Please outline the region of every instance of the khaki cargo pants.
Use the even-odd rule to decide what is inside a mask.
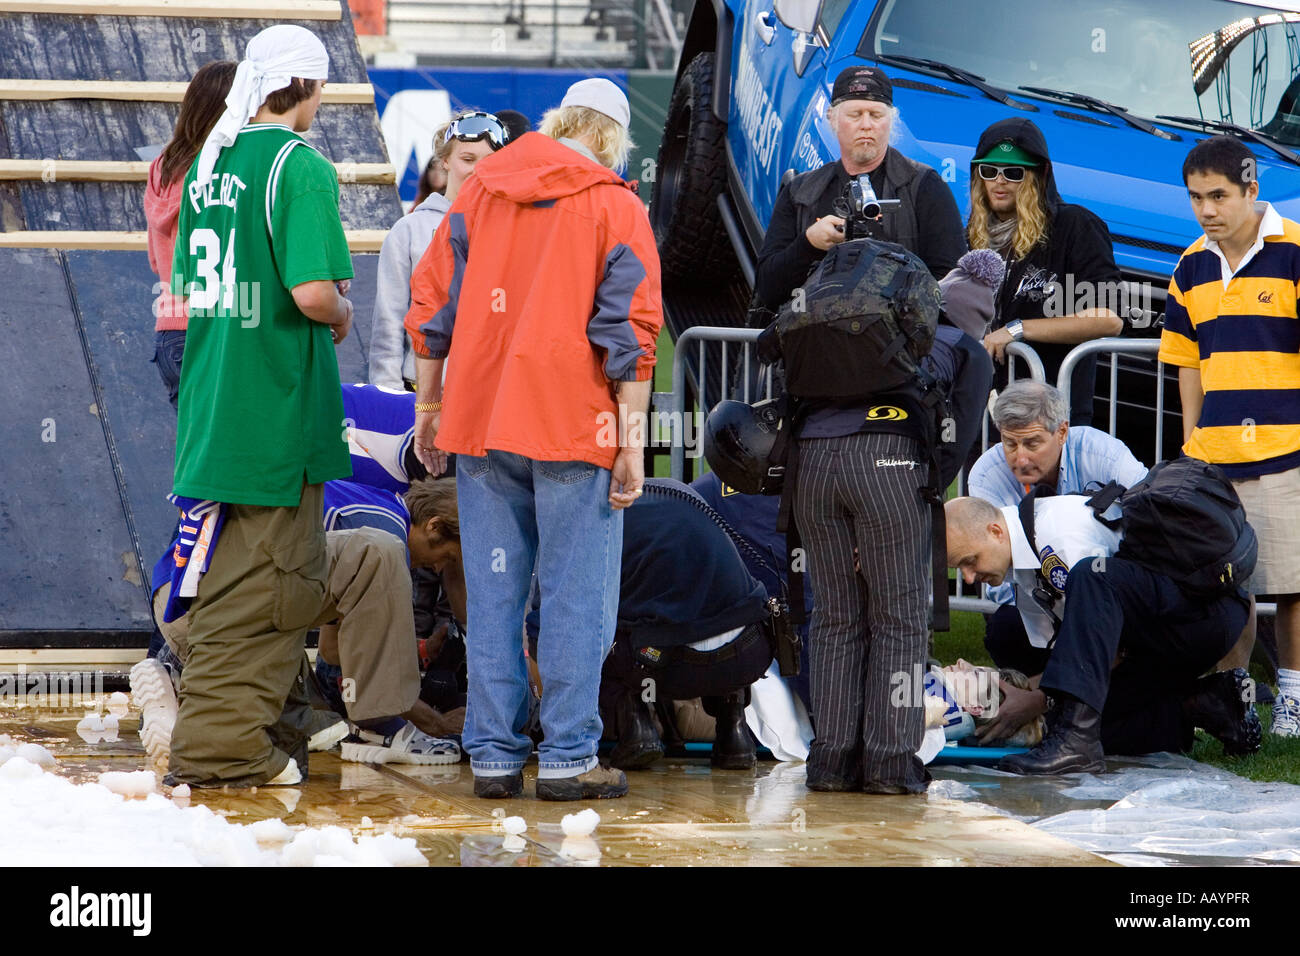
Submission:
[[[188,651],[182,673],[179,714],[172,738],[170,769],[178,782],[208,785],[257,786],[279,775],[293,755],[305,772],[306,741],[302,721],[291,716],[308,705],[299,677],[303,667],[305,634],[325,604],[328,562],[323,524],[323,485],[304,485],[298,507],[270,507],[229,504],[220,537],[189,613]]]
[[[405,544],[391,533],[368,527],[327,533],[329,572],[326,605],[315,622],[316,626],[339,620],[338,642],[339,662],[343,677],[342,695],[350,720],[357,721],[398,716],[408,712],[418,698],[420,687],[419,656],[415,632],[411,579]]]
[[[311,626],[319,626],[339,619],[339,656],[344,679],[343,695],[349,718],[356,721],[395,716],[408,712],[419,695],[418,650],[414,628],[410,574],[404,544],[392,534],[370,528],[327,532],[328,579],[324,603]],[[164,585],[154,597],[155,616],[168,643],[185,666],[189,658],[188,614],[171,623],[160,623],[170,586]]]

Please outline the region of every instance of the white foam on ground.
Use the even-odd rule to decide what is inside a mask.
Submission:
[[[249,827],[255,838],[261,845],[274,844],[284,844],[292,841],[295,835],[293,830],[277,818],[270,818],[253,823]]]
[[[128,798],[145,796],[157,792],[157,779],[152,772],[143,770],[132,772],[110,771],[99,774],[98,780],[100,784],[115,793]]]
[[[597,865],[601,857],[601,851],[597,843],[588,835],[566,835],[561,844],[559,851],[560,855],[584,865]]]
[[[77,723],[76,732],[84,741],[90,744],[97,744],[101,742],[116,742],[119,738],[119,718],[110,714],[102,717],[97,714],[88,714]]]
[[[96,714],[89,714],[76,723],[75,731],[88,744],[97,744],[105,740],[107,736],[103,719]]]
[[[120,691],[111,694],[108,699],[106,708],[109,714],[116,717],[124,716],[128,713],[129,707],[129,697],[124,693]]]
[[[502,819],[502,827],[507,834],[516,835],[524,833],[527,829],[527,824],[525,819],[520,816],[510,816]]]
[[[566,814],[561,820],[561,829],[565,836],[580,837],[589,836],[600,822],[599,814],[591,808],[587,808],[575,814]]]
[[[99,783],[77,784],[47,771],[21,753],[49,752],[37,745],[23,744],[0,763],[0,833],[5,834],[4,863],[11,866],[279,866],[427,866],[413,839],[386,833],[353,839],[349,831],[334,826],[318,830],[290,828],[274,819],[248,825],[234,824],[202,805],[184,808],[154,791],[153,774],[112,772],[142,788],[142,774],[150,777],[150,791],[140,799],[127,799]],[[0,741],[0,758],[8,747]]]
[[[42,767],[53,767],[57,764],[51,752],[41,745],[33,743],[27,743],[16,746],[14,755]]]
[[[517,853],[523,851],[527,846],[527,841],[521,836],[517,834],[508,834],[503,839],[503,848],[508,851]]]

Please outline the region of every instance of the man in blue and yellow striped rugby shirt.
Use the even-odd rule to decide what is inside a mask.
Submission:
[[[1171,281],[1159,359],[1178,367],[1186,454],[1220,466],[1233,482],[1259,538],[1259,563],[1248,585],[1253,594],[1276,595],[1279,690],[1273,716],[1273,733],[1300,737],[1300,547],[1300,390],[1300,322],[1297,318],[1297,291],[1300,280],[1300,224],[1281,217],[1268,202],[1259,202],[1254,153],[1236,138],[1216,135],[1191,149],[1182,169],[1193,211],[1205,232],[1181,257]]]

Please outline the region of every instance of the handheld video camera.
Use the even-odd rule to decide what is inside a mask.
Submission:
[[[870,224],[880,218],[884,212],[895,212],[901,205],[901,199],[878,199],[869,178],[869,174],[864,173],[850,179],[846,195],[837,198],[835,211],[845,219],[844,229],[846,241],[870,236]]]
[[[771,647],[781,675],[787,677],[797,676],[800,672],[802,640],[792,620],[788,606],[781,600],[771,596],[767,603],[769,615],[764,624]]]

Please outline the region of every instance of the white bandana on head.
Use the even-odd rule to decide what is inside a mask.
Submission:
[[[221,150],[233,144],[238,133],[257,112],[271,93],[288,87],[294,77],[316,80],[327,80],[328,53],[319,39],[309,31],[296,25],[279,24],[261,31],[248,43],[245,58],[239,63],[230,92],[226,99],[226,110],[210,133],[199,154],[196,182],[206,189]]]

